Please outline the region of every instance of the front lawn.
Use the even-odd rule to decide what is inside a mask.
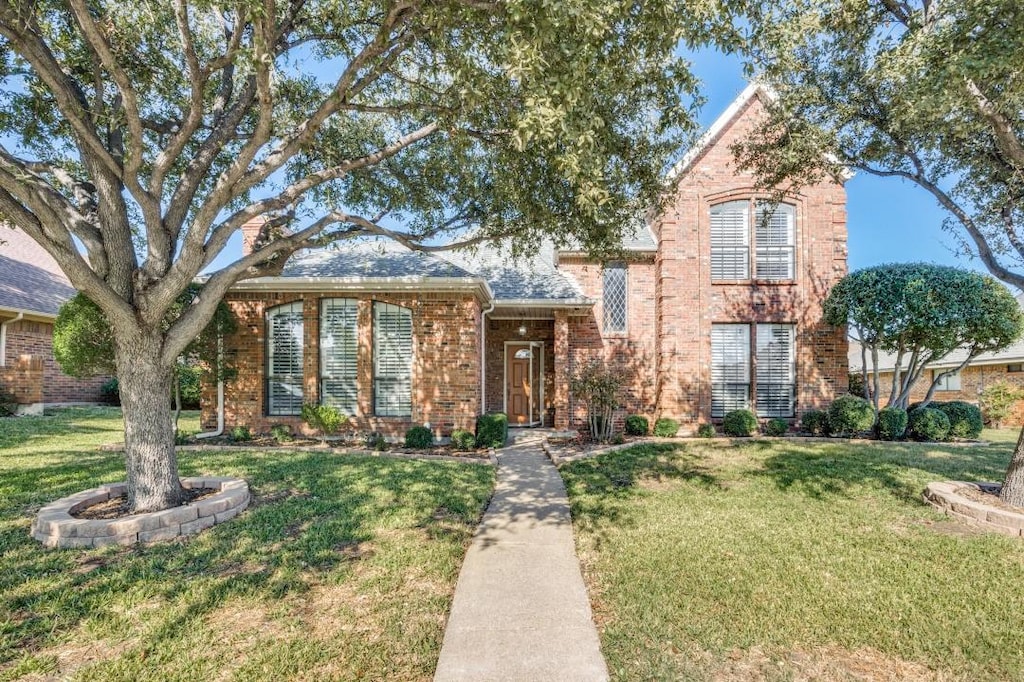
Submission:
[[[923,504],[920,495],[927,482],[946,479],[1001,480],[1017,434],[1007,432],[993,446],[942,447],[907,444],[849,445],[756,440],[736,446],[716,442],[637,447],[562,467],[571,499],[578,547],[594,605],[605,655],[614,679],[772,679],[1023,679],[1024,671],[1024,540],[983,533],[946,519]]]
[[[250,452],[182,453],[182,475],[212,474],[242,476],[251,484],[255,502],[241,517],[190,539],[146,547],[75,551],[45,550],[28,537],[33,512],[48,501],[98,484],[124,479],[122,455],[97,451],[98,444],[122,440],[119,411],[109,408],[61,410],[54,416],[0,420],[0,681],[46,677],[98,680],[430,679],[438,656],[446,618],[464,551],[494,484],[491,466],[306,453],[292,454]]]

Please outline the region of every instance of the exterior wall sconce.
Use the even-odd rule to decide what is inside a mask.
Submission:
[[[527,328],[525,324],[521,324],[518,328],[518,332],[519,336],[524,337],[526,336],[527,332]]]

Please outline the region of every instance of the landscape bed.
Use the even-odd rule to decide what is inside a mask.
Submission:
[[[124,479],[122,455],[97,448],[121,437],[121,415],[117,409],[70,409],[44,417],[3,420],[0,430],[0,681],[49,677],[114,680],[330,678],[428,680],[433,673],[454,588],[466,547],[493,488],[493,467],[459,463],[333,455],[330,451],[294,453],[243,450],[180,453],[182,476],[227,475],[247,480],[253,495],[251,507],[238,517],[190,538],[143,546],[77,550],[48,550],[30,537],[29,526],[38,509],[57,498]]]

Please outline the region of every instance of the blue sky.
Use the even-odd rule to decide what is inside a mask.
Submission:
[[[923,261],[963,267],[984,271],[981,262],[958,253],[956,236],[942,228],[945,212],[928,193],[912,184],[893,178],[880,178],[860,173],[847,183],[847,197],[849,244],[849,266],[851,270],[889,262]],[[740,59],[713,51],[701,51],[687,54],[692,63],[694,72],[704,83],[703,91],[706,101],[698,120],[703,127],[709,126],[746,86]]]

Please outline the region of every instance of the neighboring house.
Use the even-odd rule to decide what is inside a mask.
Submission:
[[[107,377],[77,379],[64,374],[54,359],[52,345],[53,325],[61,305],[77,293],[52,257],[23,232],[0,223],[0,384],[14,394],[22,412],[39,412],[44,404],[97,402],[103,399],[100,389]]]
[[[399,436],[412,424],[426,424],[442,437],[455,428],[472,428],[478,413],[504,410],[513,424],[581,427],[585,408],[570,392],[570,374],[584,359],[597,356],[628,370],[623,412],[678,418],[686,433],[734,408],[751,406],[762,417],[798,418],[807,409],[823,407],[846,390],[848,373],[846,331],[823,324],[821,305],[829,288],[846,273],[845,191],[840,184],[825,182],[791,195],[773,210],[750,176],[734,171],[730,146],[757,126],[766,92],[751,85],[671,173],[675,199],[625,243],[621,261],[596,263],[584,253],[543,247],[529,258],[512,262],[498,246],[468,252],[414,253],[389,242],[349,243],[293,256],[280,275],[240,282],[226,298],[240,319],[239,331],[224,344],[240,377],[226,385],[224,409],[226,426],[245,425],[263,432],[276,423],[298,424],[301,403],[325,401],[351,415],[354,429]],[[204,427],[216,423],[215,397],[208,388],[203,401]]]
[[[959,372],[951,373],[942,378],[933,396],[933,400],[942,402],[960,400],[977,404],[983,390],[995,382],[1004,382],[1024,390],[1024,338],[1001,351],[994,353],[982,353]],[[912,389],[910,400],[914,402],[923,400],[935,376],[960,366],[967,357],[966,350],[957,350],[927,367]],[[893,372],[895,368],[895,355],[880,352],[879,360],[880,404],[884,405],[891,389]],[[860,373],[863,366],[860,343],[851,339],[849,347],[849,364],[851,373]],[[1009,422],[1024,424],[1024,401],[1018,401]],[[869,386],[872,381],[871,371],[872,367],[870,356],[867,361]],[[1017,297],[1018,303],[1024,306],[1024,294]]]

